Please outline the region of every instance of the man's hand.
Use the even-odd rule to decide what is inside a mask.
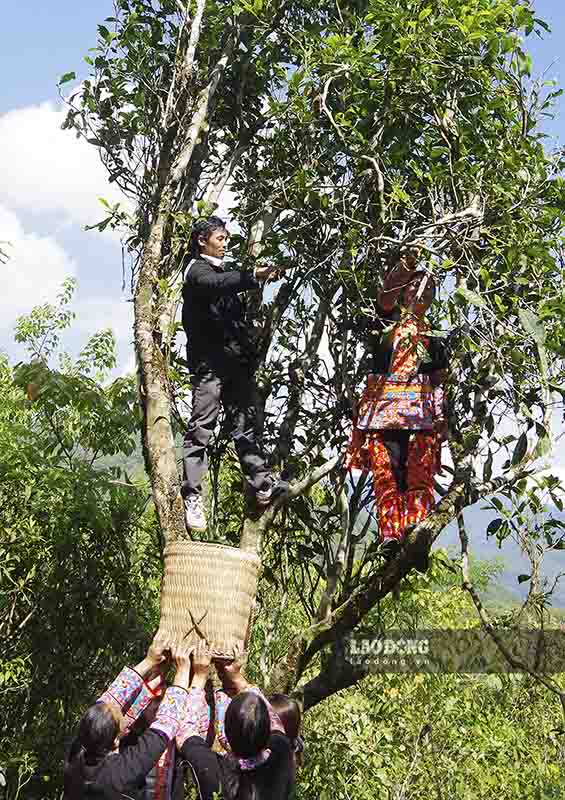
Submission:
[[[278,267],[274,265],[266,265],[255,268],[254,273],[255,278],[260,281],[273,281],[280,280],[286,269]]]

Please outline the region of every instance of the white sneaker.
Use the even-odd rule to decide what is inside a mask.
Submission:
[[[287,492],[289,488],[289,486],[287,482],[280,479],[272,478],[269,484],[256,492],[256,501],[259,506],[266,506],[279,497]]]
[[[196,531],[204,532],[207,528],[207,522],[201,496],[199,495],[193,494],[184,500],[185,512],[185,520],[187,528]]]

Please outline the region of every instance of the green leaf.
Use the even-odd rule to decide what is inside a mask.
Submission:
[[[517,579],[519,584],[529,581],[531,579],[531,575],[524,574],[520,574]]]
[[[540,437],[537,443],[535,448],[534,455],[537,458],[543,458],[551,453],[552,447],[552,441],[544,427],[544,433]]]
[[[492,476],[493,458],[493,453],[489,449],[489,452],[483,468],[483,480],[486,482],[490,481]]]
[[[497,533],[503,524],[504,521],[500,518],[491,521],[488,526],[486,532],[487,536],[491,536]]]
[[[544,345],[546,337],[545,329],[537,316],[530,309],[519,309],[518,314],[522,326],[534,339],[538,345]]]
[[[475,306],[480,307],[486,307],[486,302],[482,296],[476,292],[467,288],[466,286],[458,286],[454,294],[454,295],[459,297],[463,299],[468,303]]]
[[[58,82],[58,85],[63,85],[61,84],[67,83],[71,81],[76,80],[76,73],[73,71],[69,71],[71,72],[64,73],[61,77]]]
[[[527,452],[528,448],[528,439],[526,433],[522,433],[519,438],[513,453],[512,458],[512,466],[515,466],[522,462]]]
[[[531,54],[519,50],[517,54],[518,61],[518,65],[521,73],[527,76],[531,76],[533,63]]]

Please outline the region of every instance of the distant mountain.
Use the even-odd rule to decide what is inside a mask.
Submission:
[[[498,516],[495,512],[482,508],[484,501],[482,501],[464,510],[464,516],[470,543],[470,549],[477,559],[491,560],[502,557],[504,564],[504,571],[492,582],[518,601],[523,599],[528,595],[529,582],[519,584],[517,579],[519,574],[528,574],[531,570],[529,560],[521,551],[519,545],[510,539],[506,539],[499,548],[496,537],[487,537],[486,532],[489,523]],[[554,551],[546,554],[542,562],[542,576],[548,583],[548,589],[560,574],[565,572],[565,551]],[[435,547],[443,547],[451,551],[460,552],[460,544],[456,523],[452,523],[442,533],[436,542]],[[556,608],[565,608],[565,576],[558,583],[552,596],[552,605]],[[565,515],[554,509],[550,515],[565,522]]]
[[[512,540],[506,539],[499,548],[496,537],[487,537],[486,533],[489,523],[498,516],[494,511],[484,509],[485,500],[481,501],[464,510],[464,518],[470,542],[470,553],[477,560],[503,562],[503,571],[494,578],[483,599],[493,605],[510,605],[519,603],[526,598],[529,588],[529,582],[518,583],[518,575],[530,574],[531,568],[528,559],[521,551],[519,545]],[[552,595],[552,607],[565,610],[565,550],[547,553],[542,562],[542,584],[544,579],[550,588],[556,578],[563,572],[564,577],[560,579]],[[447,526],[435,543],[434,548],[444,548],[454,555],[460,552],[460,545],[457,524],[454,522]],[[372,513],[361,512],[356,523],[356,532],[360,533],[369,515],[371,522],[367,535],[368,539],[375,536],[376,522]],[[550,515],[565,522],[565,516],[555,508]]]

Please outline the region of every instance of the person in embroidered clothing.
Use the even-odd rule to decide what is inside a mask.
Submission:
[[[170,740],[166,749],[145,778],[143,800],[183,800],[185,795],[186,762],[178,754],[175,741]],[[138,696],[126,713],[126,731],[120,742],[120,753],[130,746],[135,746],[156,717],[167,687],[165,677],[161,674],[152,680],[147,682]],[[210,725],[210,710],[208,707],[203,722],[205,736]],[[190,709],[184,723],[190,718]]]
[[[88,709],[81,719],[65,765],[64,786],[64,800],[80,800],[91,797],[106,800],[117,800],[126,796],[135,800],[146,800],[146,779],[167,750],[186,719],[189,709],[190,651],[179,647],[171,657],[176,669],[174,684],[164,691],[153,720],[143,735],[132,745],[120,749],[122,737],[130,732],[136,718],[148,708],[157,695],[155,681],[167,661],[167,644],[154,640],[145,658],[134,668],[125,667],[96,703]]]
[[[294,767],[295,773],[297,767],[302,767],[304,747],[304,740],[300,734],[302,719],[302,714],[298,702],[286,694],[276,693],[268,697],[269,702],[279,717],[292,746]]]
[[[380,537],[386,557],[395,556],[409,530],[424,520],[434,507],[434,478],[440,467],[440,451],[447,429],[443,389],[447,367],[446,352],[440,338],[430,336],[425,316],[434,299],[435,287],[430,275],[415,269],[415,254],[408,254],[388,275],[378,298],[379,317],[372,326],[369,346],[372,364],[366,388],[355,410],[354,425],[347,452],[345,465],[347,469],[358,469],[372,472],[377,507]],[[422,553],[417,569],[426,571],[428,563],[427,553]]]
[[[279,277],[280,270],[272,266],[258,266],[251,272],[224,269],[223,262],[229,236],[223,221],[216,216],[194,224],[191,242],[191,259],[186,268],[183,289],[182,323],[187,337],[188,364],[192,375],[193,399],[192,414],[184,440],[182,493],[185,503],[185,515],[188,528],[197,531],[206,530],[206,519],[201,497],[203,478],[207,470],[207,449],[223,403],[228,426],[246,480],[260,505],[267,505],[286,487],[271,475],[257,440],[256,423],[256,391],[255,370],[258,357],[254,329],[245,319],[245,308],[240,296],[246,292],[260,290],[265,282]]]
[[[291,743],[277,714],[259,689],[250,685],[242,675],[238,662],[218,663],[217,668],[224,691],[216,693],[216,721],[218,738],[225,751],[225,756],[212,751],[206,741],[204,730],[206,700],[204,690],[211,662],[211,650],[203,643],[193,654],[193,680],[191,688],[191,721],[177,733],[177,745],[182,756],[188,763],[192,771],[200,800],[212,800],[221,790],[224,800],[288,800],[294,784],[293,753]]]

